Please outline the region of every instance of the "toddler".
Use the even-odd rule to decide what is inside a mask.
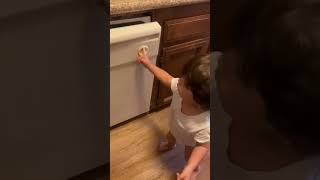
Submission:
[[[167,141],[164,143],[160,143],[159,148],[161,152],[170,150],[178,143],[185,146],[185,158],[187,163],[181,174],[177,172],[177,179],[185,180],[190,179],[190,177],[199,172],[199,163],[207,154],[209,150],[210,136],[210,110],[209,112],[210,104],[210,57],[209,55],[199,58],[191,60],[185,66],[183,72],[183,77],[179,78],[175,78],[162,69],[151,63],[146,53],[140,52],[138,55],[138,61],[142,64],[166,87],[171,88],[173,95],[172,97],[171,108],[170,131],[167,135]]]

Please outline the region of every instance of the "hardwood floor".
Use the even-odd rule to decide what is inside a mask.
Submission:
[[[176,148],[171,151],[163,153],[157,153],[157,147],[161,139],[163,139],[168,131],[168,119],[169,107],[158,112],[155,112],[136,119],[128,123],[114,129],[110,130],[110,180],[165,180],[176,179],[176,172],[181,172],[185,163],[184,158],[184,147],[178,145]],[[201,180],[210,180],[210,159],[208,154],[201,164],[201,170],[196,179]]]

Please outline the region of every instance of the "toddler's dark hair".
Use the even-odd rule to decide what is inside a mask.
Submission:
[[[204,109],[207,110],[210,108],[210,55],[206,55],[195,59],[190,60],[184,67],[183,72],[185,82],[185,86],[190,89],[193,95],[194,100]]]
[[[320,97],[320,2],[313,0],[267,0],[265,1],[257,1],[247,5],[252,9],[246,9],[239,17],[236,24],[233,41],[240,56],[240,62],[239,75],[244,83],[248,86],[254,86],[263,98],[266,104],[268,120],[276,129],[291,138],[303,138],[316,144],[320,144],[320,133],[319,129],[320,125],[319,111]]]

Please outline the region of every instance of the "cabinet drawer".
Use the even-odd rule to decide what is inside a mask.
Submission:
[[[209,47],[210,39],[211,38],[204,38],[206,39],[201,39],[193,41],[168,47],[163,48],[163,58],[165,60],[160,63],[162,64],[166,62],[164,61],[170,61],[171,58],[172,60],[176,57],[173,57],[178,54],[182,54],[186,52],[195,51],[195,55],[194,53],[193,56],[199,56],[204,55],[206,54]]]
[[[181,40],[189,40],[193,38],[205,37],[210,35],[210,14],[207,14],[203,15],[176,19],[165,21],[164,32],[164,42],[166,43],[170,43],[177,42]]]

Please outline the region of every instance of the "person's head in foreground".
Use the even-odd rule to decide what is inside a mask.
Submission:
[[[191,60],[184,66],[183,73],[183,77],[179,79],[178,85],[178,89],[179,93],[182,98],[183,99],[189,101],[193,101],[195,105],[197,105],[203,110],[209,110],[210,106],[210,55],[208,55],[192,60]]]
[[[235,25],[233,40],[234,45],[232,49],[225,51],[219,60],[219,66],[216,73],[217,86],[222,104],[224,109],[233,119],[230,131],[236,133],[250,134],[247,141],[257,142],[251,153],[266,151],[264,155],[257,156],[261,161],[243,162],[248,160],[241,160],[241,154],[233,153],[230,146],[230,156],[241,165],[249,169],[268,170],[275,170],[297,161],[319,154],[320,146],[320,31],[320,1],[312,0],[297,0],[278,1],[269,0],[265,1],[251,2],[252,8],[246,9]],[[230,135],[230,143],[237,147],[236,143],[232,141],[233,135]],[[260,149],[257,144],[261,145]]]

